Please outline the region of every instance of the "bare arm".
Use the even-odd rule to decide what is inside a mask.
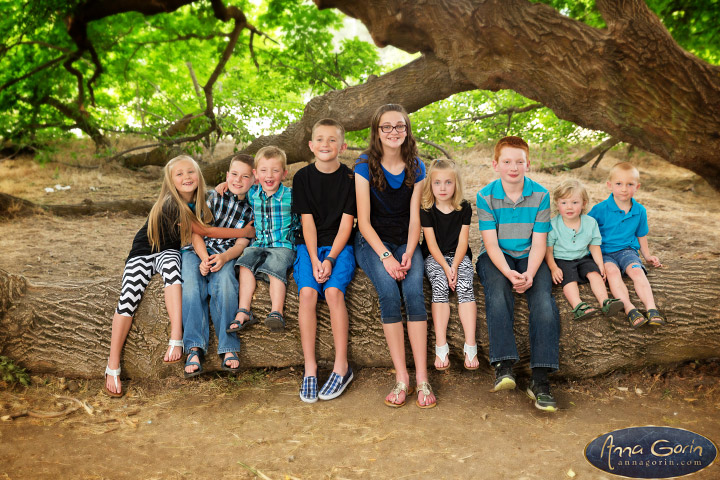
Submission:
[[[421,228],[420,221],[420,208],[423,186],[425,181],[424,179],[415,183],[413,188],[413,192],[410,203],[410,217],[407,242],[406,247],[406,254],[409,260],[412,257],[419,241]]]
[[[663,267],[658,257],[651,255],[650,252],[648,243],[647,236],[637,237],[640,247],[640,251],[644,258],[648,262],[655,267]]]
[[[201,235],[194,233],[192,235],[192,245],[195,252],[201,261],[206,261],[209,256],[204,239]]]
[[[452,266],[453,270],[457,272],[458,267],[467,253],[468,246],[469,242],[469,233],[470,225],[463,225],[460,234],[458,238],[458,244],[456,248],[455,255]]]
[[[217,238],[252,238],[255,234],[254,226],[251,224],[239,229],[235,228],[226,228],[205,226],[193,220],[192,227],[192,232],[204,237]]]
[[[554,258],[554,247],[550,246],[546,247],[545,259],[546,263],[547,263],[551,273],[552,279],[555,284],[559,284],[563,278],[562,270],[558,266]]]

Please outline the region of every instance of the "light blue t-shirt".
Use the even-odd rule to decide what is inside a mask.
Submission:
[[[576,260],[589,255],[589,245],[601,245],[602,242],[600,232],[597,222],[593,218],[586,215],[581,215],[581,224],[577,232],[566,226],[559,214],[551,219],[552,231],[548,234],[547,243],[547,247],[553,247],[553,254],[554,258],[564,260]]]

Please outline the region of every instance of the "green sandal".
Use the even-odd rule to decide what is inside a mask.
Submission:
[[[598,311],[594,308],[589,305],[585,302],[580,302],[572,311],[575,320],[580,320],[587,319],[595,315]]]
[[[619,299],[613,298],[607,298],[603,303],[601,309],[605,316],[615,316],[623,310],[623,303]]]
[[[640,311],[636,309],[632,309],[627,315],[630,326],[635,329],[646,324],[648,320]]]
[[[658,310],[654,309],[648,309],[647,314],[648,324],[652,326],[661,326],[666,325],[666,321],[665,317],[660,314]]]

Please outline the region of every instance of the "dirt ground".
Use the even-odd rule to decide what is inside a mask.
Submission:
[[[88,406],[54,418],[21,417],[0,422],[0,478],[164,479],[245,478],[374,478],[613,479],[584,460],[584,447],[598,435],[620,428],[645,425],[664,425],[688,429],[720,442],[720,362],[702,362],[683,365],[671,370],[657,369],[631,373],[618,372],[595,379],[553,382],[560,409],[552,416],[536,410],[521,390],[491,394],[492,376],[486,362],[478,372],[464,372],[457,364],[447,373],[431,372],[430,380],[438,396],[438,408],[423,411],[410,402],[401,409],[386,408],[381,401],[393,384],[394,373],[386,369],[361,369],[346,393],[336,400],[307,406],[296,395],[303,369],[245,371],[238,377],[215,374],[187,381],[179,377],[156,382],[131,381],[125,384],[128,394],[118,401],[102,395],[102,377],[87,380],[35,377],[29,389],[0,383],[0,417],[28,411],[59,412],[78,405],[69,396]],[[64,276],[115,277],[119,278],[132,238],[145,219],[117,212],[81,218],[62,218],[43,215],[0,222],[0,268],[27,277],[32,283],[55,282]],[[637,197],[648,209],[650,222],[649,247],[661,259],[713,259],[720,256],[716,233],[720,227],[720,195],[697,176],[654,157],[636,154],[631,160],[640,167],[643,185]],[[115,165],[99,164],[87,147],[75,144],[60,152],[66,162],[88,167],[78,168],[56,163],[42,165],[25,158],[0,160],[0,191],[40,203],[55,204],[130,198],[154,199],[159,186],[157,166],[131,173]],[[607,156],[595,171],[587,167],[558,175],[530,174],[549,188],[570,177],[581,179],[589,188],[592,204],[607,197],[604,181],[608,168],[627,154],[622,150]],[[488,149],[459,153],[468,200],[495,175],[489,165]],[[719,466],[714,465],[692,477],[699,479],[720,478]],[[321,382],[329,371],[321,370]]]

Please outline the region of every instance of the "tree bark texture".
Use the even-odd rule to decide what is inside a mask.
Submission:
[[[581,322],[571,320],[570,309],[558,287],[554,293],[561,315],[560,376],[571,378],[591,377],[617,369],[635,370],[650,365],[664,365],[691,360],[712,358],[720,356],[720,308],[715,300],[720,294],[720,261],[669,262],[668,267],[652,272],[650,278],[659,308],[667,315],[669,323],[666,327],[631,329],[624,317],[607,318],[600,316]],[[102,374],[109,350],[112,317],[119,293],[120,279],[63,280],[51,283],[30,283],[22,277],[0,270],[0,353],[14,359],[34,373],[49,373],[71,377],[96,377]],[[161,363],[170,330],[160,282],[156,275],[146,292],[125,345],[122,364],[124,375],[134,378],[156,378],[181,374],[181,366]],[[354,366],[390,366],[391,362],[380,321],[380,312],[374,287],[359,268],[347,291],[347,304],[350,320],[349,359]],[[303,364],[297,319],[298,301],[296,284],[290,280],[286,300],[287,330],[273,335],[261,323],[242,332],[240,359],[242,367],[283,367]],[[319,302],[317,353],[320,363],[331,366],[334,356],[329,314],[326,303]],[[522,296],[516,295],[515,331],[522,367],[527,368],[529,360],[527,304]],[[457,315],[457,305],[452,298],[448,338],[454,365],[462,365],[463,334]],[[482,288],[476,280],[478,315],[477,337],[481,361],[487,361],[488,343]],[[252,309],[261,320],[271,310],[267,284],[258,282]],[[210,370],[219,368],[213,331],[205,366]],[[432,322],[428,321],[428,361],[432,366],[434,338]],[[593,298],[588,286],[581,286],[581,296],[589,301]],[[429,300],[431,291],[426,281],[425,298]],[[408,345],[405,357],[412,362]]]
[[[409,112],[413,112],[425,106],[459,92],[474,89],[473,85],[447,67],[444,63],[431,54],[421,57],[400,68],[381,76],[369,79],[366,83],[341,90],[335,90],[314,98],[306,105],[301,119],[279,134],[259,137],[239,153],[254,154],[263,146],[276,145],[286,152],[289,163],[311,160],[313,155],[308,146],[313,124],[322,118],[329,117],[337,119],[347,131],[361,130],[369,126],[373,114],[379,106],[389,103],[400,103]],[[203,176],[209,184],[223,181],[231,156],[203,167]]]
[[[596,5],[609,27],[598,29],[564,16],[549,6],[524,0],[462,0],[451,2],[440,0],[314,0],[319,8],[335,8],[364,22],[378,46],[393,45],[409,52],[434,53],[451,74],[449,78],[472,82],[476,88],[490,90],[511,89],[544,104],[559,117],[587,128],[604,131],[623,142],[630,143],[701,175],[717,189],[720,184],[720,67],[708,64],[680,48],[656,16],[642,0],[597,0]],[[421,84],[405,84],[407,91],[415,93],[423,89]]]
[[[67,205],[46,205],[36,204],[32,202],[0,192],[0,217],[12,218],[22,216],[34,215],[43,210],[54,214],[60,216],[94,215],[99,213],[124,211],[134,215],[144,216],[148,215],[152,207],[153,203],[148,201],[131,199],[114,201],[94,202],[86,198],[82,203]]]

